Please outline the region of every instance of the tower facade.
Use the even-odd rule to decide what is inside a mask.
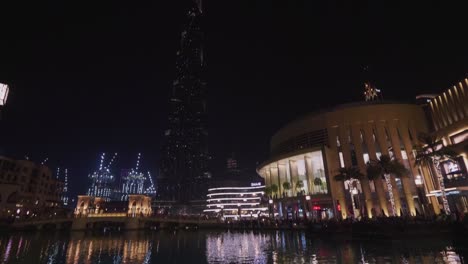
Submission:
[[[114,193],[114,188],[115,178],[110,169],[112,164],[118,154],[116,152],[106,167],[104,163],[105,157],[105,153],[102,153],[98,170],[94,171],[93,173],[88,175],[88,177],[91,181],[91,185],[88,189],[87,194],[88,196],[101,197],[106,201],[110,201],[113,197]]]
[[[173,83],[170,95],[169,106],[168,126],[164,134],[161,165],[161,173],[158,182],[158,199],[171,200],[185,202],[192,200],[204,199],[207,191],[207,183],[210,177],[208,165],[210,159],[207,146],[206,111],[206,93],[205,68],[202,25],[203,15],[201,0],[191,2],[181,36],[180,47],[177,53],[176,67],[177,75]]]

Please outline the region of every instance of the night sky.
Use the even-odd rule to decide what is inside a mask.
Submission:
[[[345,4],[334,1],[228,1],[206,0],[204,4],[205,20],[210,151],[212,155],[214,176],[221,178],[226,158],[234,151],[241,166],[254,173],[255,164],[268,158],[270,136],[280,127],[298,116],[320,108],[363,99],[363,81],[370,78],[382,92],[385,99],[412,101],[416,94],[441,91],[468,75],[468,42],[466,9],[443,1],[421,2],[413,6],[392,1],[361,1]],[[79,1],[40,1],[27,5],[19,1],[1,1],[0,6],[0,81],[11,85],[10,99],[2,112],[0,145],[8,157],[22,158],[26,155],[37,162],[49,157],[48,164],[54,168],[58,165],[69,168],[73,193],[85,192],[88,173],[96,168],[100,152],[119,152],[120,158],[116,165],[120,168],[133,167],[138,152],[142,152],[142,166],[156,173],[159,163],[160,144],[167,117],[168,96],[175,73],[175,63],[180,33],[186,12],[184,1],[124,1],[94,1],[90,3]],[[364,66],[369,66],[369,71],[364,73]]]

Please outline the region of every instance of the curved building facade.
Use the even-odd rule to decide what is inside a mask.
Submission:
[[[263,215],[268,215],[268,208],[263,200],[265,185],[261,182],[251,182],[249,185],[245,184],[236,184],[236,182],[231,183],[227,182],[228,184],[213,188],[208,189],[206,209],[203,211],[209,215],[217,216],[226,219],[230,219],[239,220],[245,218],[257,218]]]
[[[286,197],[305,197],[300,202],[305,212],[322,211],[322,217],[340,216],[346,218],[351,215],[355,217],[366,215],[370,217],[382,215],[390,215],[391,205],[386,183],[380,179],[372,181],[365,179],[351,186],[334,180],[342,167],[357,167],[365,175],[366,165],[370,160],[376,160],[382,155],[388,155],[397,159],[408,169],[408,175],[400,180],[391,175],[392,189],[397,215],[402,213],[416,215],[416,209],[421,210],[419,203],[415,180],[421,174],[416,166],[413,151],[418,133],[428,131],[423,109],[417,105],[393,102],[374,101],[341,105],[331,109],[309,114],[288,124],[272,136],[270,146],[271,158],[260,165],[257,169],[258,174],[265,179],[266,185],[274,190],[272,196],[278,200],[289,199]],[[428,203],[436,202],[433,197]]]

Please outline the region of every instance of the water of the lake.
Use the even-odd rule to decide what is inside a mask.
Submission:
[[[429,238],[387,241],[383,240],[352,241],[344,239],[328,239],[312,237],[305,232],[283,231],[260,232],[248,231],[185,231],[129,232],[120,234],[96,235],[80,233],[17,233],[0,235],[0,263],[129,263],[133,264],[148,263],[311,263],[466,263],[468,255],[468,242],[463,238],[454,239],[446,238]]]

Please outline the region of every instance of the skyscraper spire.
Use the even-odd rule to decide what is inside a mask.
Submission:
[[[162,199],[174,200],[183,202],[194,199],[204,198],[207,180],[210,176],[208,169],[209,156],[207,148],[206,112],[206,91],[204,49],[204,35],[201,29],[202,25],[202,0],[196,0],[191,3],[181,35],[180,47],[177,52],[176,67],[176,77],[173,83],[169,106],[168,127],[164,134],[161,165],[161,178],[158,182],[158,196]]]

